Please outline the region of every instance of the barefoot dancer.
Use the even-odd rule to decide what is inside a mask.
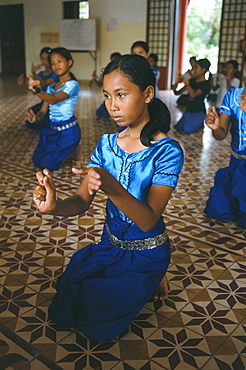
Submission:
[[[120,127],[125,126],[125,130],[115,134],[107,134],[103,135],[93,153],[87,169],[72,169],[76,173],[86,175],[77,192],[64,200],[56,200],[55,187],[50,172],[46,170],[36,173],[39,183],[34,192],[34,201],[42,213],[66,216],[82,214],[89,208],[97,191],[101,189],[107,196],[107,214],[101,240],[98,244],[91,243],[74,254],[68,266],[57,282],[57,291],[49,309],[50,318],[60,327],[78,327],[89,339],[104,342],[110,341],[126,329],[161,283],[161,291],[165,290],[163,277],[166,272],[170,259],[170,244],[162,215],[176,185],[183,165],[183,152],[178,142],[167,135],[170,125],[170,113],[165,104],[158,99],[154,99],[155,77],[146,59],[136,55],[125,55],[109,63],[103,73],[103,88],[106,106],[111,116]]]

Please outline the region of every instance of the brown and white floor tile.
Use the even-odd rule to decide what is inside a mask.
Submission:
[[[136,349],[149,357],[153,361],[157,362],[158,364],[166,369],[172,370],[201,369],[209,359],[211,356],[211,352],[205,338],[201,335],[181,326],[176,325],[171,320],[165,324],[164,328],[158,330]]]
[[[167,274],[170,287],[169,297],[162,302],[151,298],[129,327],[118,337],[110,343],[91,342],[81,332],[56,327],[48,318],[48,308],[54,294],[56,281],[65,268],[74,252],[100,239],[105,215],[105,198],[102,192],[98,194],[93,205],[86,214],[79,217],[65,218],[40,214],[32,200],[32,194],[37,182],[31,158],[38,141],[38,132],[25,129],[26,109],[39,99],[16,85],[15,79],[0,78],[0,270],[0,368],[18,370],[70,369],[161,370],[188,370],[192,369],[211,370],[242,370],[246,368],[246,307],[246,230],[241,229],[234,222],[223,222],[206,216],[203,212],[216,169],[228,165],[230,154],[229,136],[222,142],[215,141],[207,128],[191,135],[178,133],[171,127],[170,135],[179,141],[185,152],[185,165],[177,188],[174,192],[164,215],[171,242],[172,258]],[[75,110],[83,135],[83,157],[82,166],[86,165],[95,146],[102,134],[109,132],[117,132],[118,128],[111,119],[97,119],[94,112],[104,99],[99,88],[81,82],[81,95]],[[69,158],[53,175],[57,188],[58,197],[62,199],[76,192],[81,180],[80,176],[73,174],[71,170],[73,158]],[[173,124],[182,115],[175,106],[176,98],[172,91],[161,91],[161,97],[171,109]]]
[[[80,331],[74,331],[69,335],[54,346],[48,349],[44,354],[50,360],[60,366],[63,370],[82,369],[110,369],[119,362],[121,357],[119,344],[116,340],[108,343],[95,342],[88,340]]]

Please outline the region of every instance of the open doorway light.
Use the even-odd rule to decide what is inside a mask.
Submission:
[[[223,0],[208,0],[204,1],[190,0],[187,11],[187,30],[185,46],[185,53],[183,63],[183,70],[185,71],[190,68],[189,59],[192,56],[196,56],[198,59],[203,58],[208,58],[211,63],[210,73],[215,73],[217,69],[219,47],[220,29],[222,5]]]

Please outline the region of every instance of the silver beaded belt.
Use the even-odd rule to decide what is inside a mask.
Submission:
[[[49,126],[53,129],[59,131],[65,130],[77,124],[77,123],[76,119],[75,121],[65,124],[67,125],[61,126]]]
[[[110,240],[112,244],[116,247],[121,248],[127,250],[140,250],[153,249],[161,245],[167,241],[168,237],[167,231],[166,229],[163,233],[151,238],[142,239],[138,240],[126,241],[128,240],[120,240],[115,236],[111,233],[107,223],[106,222],[106,229]]]
[[[233,151],[231,151],[232,155],[236,158],[242,160],[246,160],[246,155],[239,154]]]

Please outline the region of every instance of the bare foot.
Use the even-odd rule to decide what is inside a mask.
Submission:
[[[164,299],[168,298],[168,293],[170,290],[169,284],[167,279],[166,275],[165,275],[160,282],[158,287],[154,293],[153,296],[154,299],[164,300]]]

